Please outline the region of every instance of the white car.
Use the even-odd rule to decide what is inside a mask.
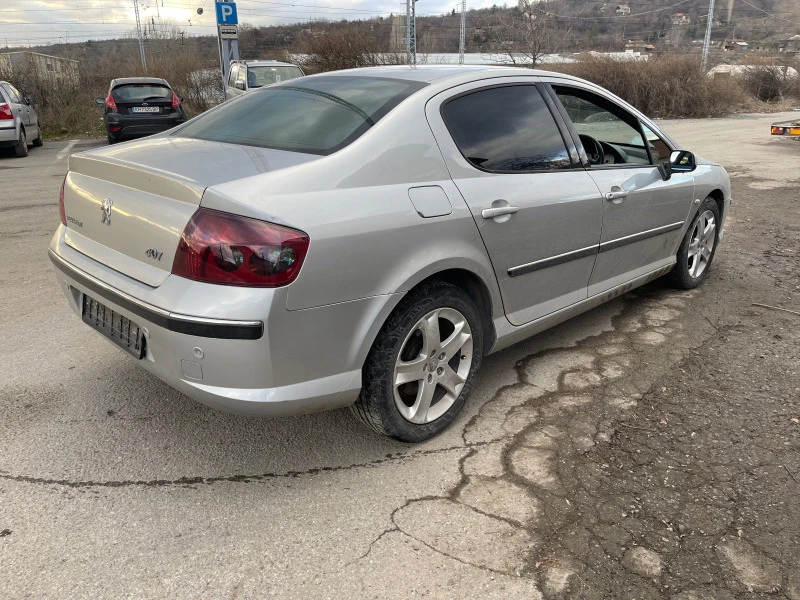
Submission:
[[[252,90],[304,76],[303,72],[298,66],[285,62],[261,60],[249,60],[245,61],[232,61],[228,80],[225,87],[225,99],[229,100]]]

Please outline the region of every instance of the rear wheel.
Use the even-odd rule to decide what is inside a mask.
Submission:
[[[432,282],[412,292],[395,310],[379,333],[364,366],[362,391],[352,410],[360,420],[376,431],[405,442],[420,442],[437,434],[449,426],[464,405],[474,384],[483,353],[483,330],[478,312],[469,296],[459,288],[444,282]]]
[[[28,154],[28,150],[26,134],[24,129],[20,127],[20,134],[18,142],[14,147],[15,156],[20,157],[26,157]]]
[[[119,142],[119,140],[113,137],[109,134],[107,136],[108,144],[114,144]]]
[[[701,206],[686,233],[677,254],[677,264],[668,276],[674,286],[683,289],[692,289],[698,287],[707,279],[719,240],[720,213],[718,205],[713,198],[707,197]]]

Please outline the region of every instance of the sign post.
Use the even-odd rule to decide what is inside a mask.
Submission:
[[[218,41],[220,53],[220,59],[222,78],[222,89],[224,94],[230,70],[230,62],[239,59],[238,36],[238,16],[235,2],[229,1],[217,0],[215,5],[216,11],[218,30]]]

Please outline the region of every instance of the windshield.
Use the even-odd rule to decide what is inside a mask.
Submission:
[[[112,90],[112,96],[116,102],[140,102],[150,100],[172,100],[172,90],[165,85],[149,83],[134,84],[125,84],[117,86]]]
[[[328,155],[350,144],[407,97],[426,85],[420,82],[386,78],[347,76],[319,76],[298,78],[287,84],[279,84],[240,96],[197,118],[175,132],[174,136],[323,155]]]
[[[247,66],[248,88],[254,88],[281,82],[301,77],[303,74],[299,68],[295,66]]]

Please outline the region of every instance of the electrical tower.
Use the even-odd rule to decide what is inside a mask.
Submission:
[[[410,4],[410,26],[409,41],[410,63],[415,66],[417,62],[416,56],[417,52],[416,16],[415,7],[417,0],[408,0]]]
[[[133,0],[135,14],[135,18],[141,59],[142,64],[144,73],[147,74],[147,68],[144,45],[141,26],[139,11],[138,0]]]
[[[465,45],[466,29],[466,0],[462,0],[461,9],[460,39],[459,48],[459,64],[464,64]]]
[[[714,14],[714,10],[715,0],[710,0],[708,16],[707,17],[707,24],[702,53],[701,68],[704,72],[706,71],[711,37],[711,33]]]

